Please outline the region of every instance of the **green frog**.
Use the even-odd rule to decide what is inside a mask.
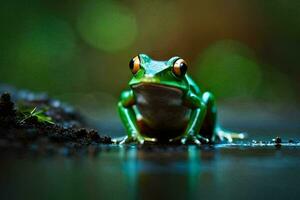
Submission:
[[[173,57],[166,61],[157,61],[144,54],[140,54],[130,60],[129,67],[133,75],[129,83],[129,89],[122,92],[118,106],[119,113],[128,135],[118,141],[120,144],[129,143],[138,143],[143,144],[144,142],[167,143],[192,144],[200,145],[206,143],[213,143],[226,140],[231,142],[233,138],[243,138],[243,134],[238,134],[227,132],[220,128],[216,121],[217,117],[217,110],[214,95],[209,92],[202,92],[197,85],[187,73],[188,67],[186,61],[179,57]]]

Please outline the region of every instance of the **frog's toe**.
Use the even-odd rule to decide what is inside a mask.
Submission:
[[[199,141],[200,139],[201,144],[206,144],[210,143],[210,140],[207,138],[200,135],[198,135],[196,136]]]
[[[131,141],[131,137],[125,136],[122,140],[118,141],[118,144],[122,144],[121,145],[130,143]]]
[[[187,137],[183,137],[181,140],[181,144],[188,145],[188,144],[197,145],[201,145],[201,141],[196,137],[198,136],[185,136]]]
[[[132,137],[128,136],[125,136],[120,142],[119,140],[119,144],[142,144],[144,143],[144,139],[142,137],[136,136],[130,136]]]
[[[123,136],[121,137],[117,137],[112,139],[112,142],[115,144],[120,144],[126,137],[127,136]]]
[[[241,140],[246,138],[247,136],[247,134],[245,133],[237,133],[233,132],[225,131],[221,129],[219,129],[219,131],[218,129],[216,133],[217,139],[221,142],[228,142],[230,143],[234,141],[232,140]]]
[[[175,138],[169,139],[169,143],[171,144],[175,144],[176,145],[181,144],[181,137],[177,137]]]
[[[142,144],[144,144],[145,141],[143,137],[138,136],[136,140],[137,140],[137,143]]]

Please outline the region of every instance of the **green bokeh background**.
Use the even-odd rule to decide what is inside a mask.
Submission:
[[[210,90],[216,95],[219,102],[230,101],[242,101],[261,102],[275,104],[298,104],[300,87],[299,80],[300,24],[300,2],[296,0],[283,1],[279,0],[268,1],[252,0],[213,0],[209,1],[159,0],[134,1],[92,0],[81,1],[77,0],[67,0],[63,1],[53,0],[29,0],[25,1],[17,0],[5,0],[1,2],[0,13],[1,26],[0,39],[0,81],[21,88],[25,88],[35,91],[46,91],[52,96],[86,107],[94,107],[111,108],[117,101],[120,91],[127,87],[127,83],[131,76],[128,66],[129,59],[139,53],[145,53],[158,60],[165,60],[175,55],[179,55],[189,63],[189,72],[203,90]]]

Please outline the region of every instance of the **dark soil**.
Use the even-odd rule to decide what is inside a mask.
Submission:
[[[83,117],[72,107],[57,100],[49,98],[46,94],[36,94],[29,91],[19,91],[9,87],[0,88],[0,147],[1,153],[9,151],[27,152],[29,151],[50,153],[48,152],[59,152],[61,151],[67,154],[81,150],[90,149],[91,147],[96,147],[100,144],[111,144],[112,142],[110,137],[100,135],[96,130],[87,128],[86,129]],[[44,118],[40,119],[36,116],[29,113],[32,111],[40,112],[42,117],[46,117],[51,120],[43,120]]]

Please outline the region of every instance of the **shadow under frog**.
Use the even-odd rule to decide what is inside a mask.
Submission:
[[[202,92],[197,85],[187,73],[188,67],[185,61],[179,57],[173,57],[166,61],[157,61],[144,54],[139,54],[130,61],[129,66],[133,76],[129,83],[129,89],[122,92],[118,106],[120,117],[124,125],[127,132],[127,136],[121,139],[114,140],[120,144],[129,143],[142,143],[146,142],[165,143],[194,144],[213,143],[217,141],[227,141],[231,142],[233,138],[243,138],[244,134],[235,134],[230,132],[226,132],[216,123],[217,112],[214,95],[209,92]]]

